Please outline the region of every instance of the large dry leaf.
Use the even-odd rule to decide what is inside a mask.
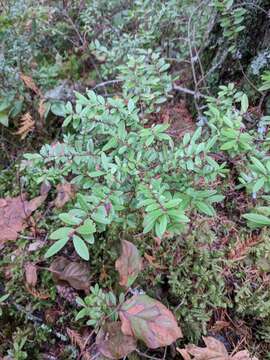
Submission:
[[[133,336],[124,335],[121,330],[121,322],[115,322],[111,323],[105,325],[99,332],[96,338],[96,344],[98,349],[101,354],[107,358],[112,359],[121,359],[125,357],[136,349],[136,340]]]
[[[139,273],[142,269],[142,260],[138,250],[136,246],[129,241],[123,240],[122,243],[122,251],[121,255],[116,262],[115,266],[117,271],[119,272],[120,278],[119,284],[122,286],[130,287],[137,277]]]
[[[204,337],[203,339],[205,343],[206,347],[202,348],[203,347],[198,347],[194,345],[188,345],[186,348],[189,354],[193,355],[195,360],[229,360],[230,358],[226,349],[223,343],[219,341],[212,337]]]
[[[53,273],[53,278],[59,285],[68,283],[74,288],[78,290],[83,290],[87,291],[90,286],[90,274],[88,265],[84,263],[78,262],[73,262],[63,257],[57,257],[52,263],[49,270]]]
[[[57,188],[57,196],[55,200],[55,205],[57,208],[61,208],[69,201],[75,197],[75,192],[74,185],[69,183],[64,183],[66,184],[58,184],[56,190]]]
[[[250,353],[246,350],[242,350],[244,351],[241,351],[237,353],[233,356],[232,356],[231,360],[258,360],[258,358],[256,357],[251,357]]]
[[[35,264],[31,263],[26,263],[24,267],[25,271],[26,282],[28,286],[33,287],[37,284],[37,269]]]
[[[200,347],[193,345],[189,345],[184,348],[186,349],[177,349],[179,353],[183,356],[185,360],[191,359],[192,358],[187,356],[193,355],[192,359],[197,360],[258,360],[257,358],[251,357],[248,351],[241,351],[232,356],[229,355],[223,343],[220,341],[212,337],[203,337],[204,342],[207,347]]]
[[[143,341],[150,348],[156,348],[166,346],[171,344],[183,335],[180,328],[179,328],[174,316],[171,311],[166,308],[162,303],[146,295],[140,295],[138,296],[134,296],[123,304],[120,309],[119,313],[122,324],[122,332],[126,335],[133,336]]]
[[[25,224],[25,220],[30,216],[32,212],[36,210],[45,200],[47,195],[42,195],[33,199],[30,201],[26,201],[26,194],[21,194],[23,195],[13,198],[8,197],[0,199],[0,226],[1,230],[0,235],[0,245],[10,240],[16,240],[19,232],[23,230]]]

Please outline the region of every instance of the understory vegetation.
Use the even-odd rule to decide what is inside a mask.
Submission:
[[[247,360],[270,359],[270,40],[270,7],[267,1],[209,0],[53,0],[0,0],[0,274],[0,359],[120,359]]]

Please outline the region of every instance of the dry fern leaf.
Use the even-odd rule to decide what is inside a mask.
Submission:
[[[262,241],[261,237],[257,236],[252,236],[248,238],[241,242],[240,240],[237,241],[234,248],[231,250],[228,257],[230,260],[237,261],[241,260],[245,258],[252,247],[253,247]]]
[[[31,114],[28,112],[25,114],[24,114],[20,120],[20,126],[17,132],[15,132],[15,134],[20,136],[21,139],[24,139],[29,133],[29,132],[33,131],[35,125],[35,121],[32,118]]]
[[[76,331],[69,328],[67,328],[67,333],[70,339],[73,346],[78,346],[81,352],[82,351],[84,350],[84,341],[81,335]]]
[[[41,92],[37,86],[34,81],[31,77],[26,75],[22,73],[20,73],[20,79],[22,80],[26,87],[33,91],[36,95],[41,96],[42,96]]]

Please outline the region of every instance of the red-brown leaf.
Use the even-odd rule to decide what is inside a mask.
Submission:
[[[98,349],[101,354],[107,358],[112,359],[121,359],[123,358],[136,349],[136,340],[133,336],[124,335],[121,330],[121,322],[115,322],[111,323],[105,325],[99,332],[96,338],[96,344]]]
[[[57,196],[55,200],[55,205],[57,208],[61,208],[69,201],[75,197],[75,192],[74,185],[69,183],[64,183],[66,184],[58,184],[56,190],[57,188]]]
[[[115,264],[116,269],[119,273],[120,277],[119,285],[128,287],[131,286],[137,277],[139,273],[142,269],[142,260],[138,250],[136,246],[129,241],[123,240],[122,243],[122,251],[121,255],[118,259]]]
[[[23,230],[25,224],[25,220],[43,203],[47,196],[45,195],[40,196],[29,201],[26,200],[26,194],[21,194],[23,195],[13,198],[8,197],[0,199],[0,226],[1,230],[0,235],[0,245],[10,240],[16,240],[19,232]]]
[[[35,264],[31,263],[26,263],[24,267],[25,268],[25,272],[26,282],[28,286],[33,287],[37,284],[37,269]]]
[[[121,330],[125,335],[129,335],[141,340],[150,348],[156,348],[166,346],[171,344],[183,335],[180,328],[179,328],[174,316],[162,303],[146,295],[141,295],[137,296],[134,296],[122,305],[119,313],[122,324]]]
[[[78,290],[83,290],[87,291],[90,286],[90,273],[88,265],[84,263],[80,262],[73,262],[68,260],[63,257],[58,257],[51,263],[50,270],[53,274],[53,278],[56,283],[63,284],[67,283],[74,288]]]

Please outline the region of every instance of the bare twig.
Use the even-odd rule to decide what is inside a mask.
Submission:
[[[149,359],[156,360],[163,360],[162,358],[158,358],[153,356],[147,355],[147,354],[142,352],[137,349],[135,351],[141,356]]]
[[[202,93],[197,91],[197,92],[193,90],[191,90],[187,88],[182,87],[175,84],[174,83],[173,88],[174,90],[188,94],[194,96],[194,98],[198,99],[199,98],[207,98],[207,95],[202,94]]]
[[[101,87],[105,87],[109,85],[117,84],[122,82],[122,80],[114,79],[116,80],[109,80],[96,85],[93,89],[94,90]]]

